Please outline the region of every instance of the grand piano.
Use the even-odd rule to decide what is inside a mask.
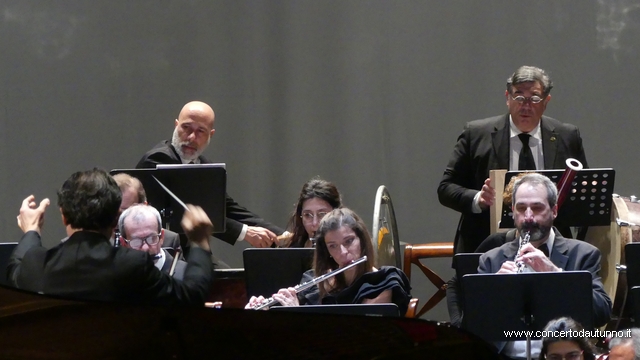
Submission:
[[[309,314],[254,310],[148,306],[71,300],[31,293],[0,285],[0,359],[192,359],[209,358],[232,359],[262,358],[267,359],[393,359],[397,358],[442,359],[499,359],[491,346],[471,334],[444,323],[408,318]]]

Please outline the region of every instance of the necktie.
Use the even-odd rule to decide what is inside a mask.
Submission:
[[[545,243],[538,248],[545,254],[545,255],[548,259],[549,255],[549,252],[548,245]]]
[[[194,161],[191,161],[187,164],[194,164]]]
[[[526,133],[522,133],[518,135],[518,136],[522,142],[522,149],[520,153],[519,158],[518,166],[519,170],[536,170],[536,167],[532,152],[529,146],[530,135]]]

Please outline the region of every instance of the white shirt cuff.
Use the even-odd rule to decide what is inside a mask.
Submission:
[[[248,229],[248,225],[244,224],[243,223],[243,227],[236,241],[243,241]]]
[[[478,191],[474,197],[472,204],[472,213],[481,213],[482,211],[482,210],[479,203],[480,199],[480,191]]]

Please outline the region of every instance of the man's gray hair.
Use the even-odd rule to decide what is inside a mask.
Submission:
[[[539,82],[543,88],[543,93],[545,96],[548,95],[553,87],[553,84],[548,74],[542,69],[537,67],[531,66],[522,66],[515,71],[507,80],[507,89],[510,94],[513,86],[521,83],[530,82]]]
[[[157,220],[158,226],[158,233],[160,233],[162,229],[162,222],[161,217],[157,209],[152,206],[143,204],[137,204],[133,205],[124,211],[120,216],[118,222],[118,228],[121,236],[127,238],[125,230],[125,222],[126,218],[130,217],[134,220],[141,219],[147,215],[155,216]]]
[[[547,177],[541,174],[537,173],[531,173],[523,176],[514,183],[512,197],[512,203],[515,207],[517,201],[516,197],[517,191],[521,185],[526,184],[533,186],[542,185],[546,188],[547,192],[547,199],[550,207],[552,208],[556,205],[558,197],[558,193],[556,185]]]
[[[622,333],[626,335],[628,330],[630,330],[631,336],[629,337],[624,336],[622,337],[615,337],[610,340],[609,345],[609,350],[613,349],[613,347],[621,345],[623,346],[632,345],[634,352],[634,360],[640,360],[640,329],[636,328],[632,328],[632,329],[618,331],[618,333]]]

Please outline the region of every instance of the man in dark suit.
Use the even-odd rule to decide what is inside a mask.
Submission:
[[[120,215],[118,222],[118,227],[120,236],[120,240],[125,246],[136,250],[145,251],[151,255],[154,261],[155,267],[179,280],[183,279],[184,274],[187,264],[185,261],[177,259],[176,265],[173,274],[170,273],[174,258],[167,250],[163,249],[164,239],[166,231],[161,225],[161,218],[159,213],[154,207],[144,204],[137,204],[129,207]]]
[[[509,113],[505,115],[468,122],[458,140],[438,188],[439,203],[462,213],[454,241],[454,252],[473,252],[490,233],[489,207],[495,202],[495,191],[489,179],[489,171],[495,169],[521,170],[566,169],[565,159],[576,158],[587,168],[586,158],[578,128],[543,115],[551,96],[552,82],[544,70],[534,67],[522,66],[507,80],[506,101]]]
[[[166,140],[158,144],[144,155],[138,163],[135,168],[154,168],[159,164],[170,164],[209,163],[211,162],[201,155],[210,142],[211,137],[215,131],[213,127],[215,115],[211,107],[205,103],[198,101],[193,101],[185,104],[175,122],[175,126],[171,142]],[[277,235],[283,234],[284,230],[266,221],[237,203],[227,193],[226,200],[226,232],[214,234],[215,236],[232,245],[237,241],[246,241],[255,247],[268,247],[277,241]]]
[[[564,238],[559,232],[553,231],[553,222],[557,214],[557,200],[558,196],[556,187],[550,179],[540,174],[532,173],[524,176],[514,184],[512,206],[514,221],[518,234],[514,240],[486,252],[480,257],[478,273],[497,273],[506,274],[522,272],[553,272],[586,270],[590,272],[592,277],[593,318],[595,327],[605,325],[611,316],[611,300],[604,290],[600,277],[601,261],[600,251],[592,245],[582,241]],[[522,342],[508,342],[503,351],[510,358],[520,358],[526,355]],[[527,232],[530,236],[530,241],[520,248],[520,239]],[[541,344],[539,341],[533,349],[539,352]],[[465,303],[472,304],[474,299],[465,298]],[[553,302],[555,297],[551,296],[548,301]],[[533,358],[539,355],[532,352]]]
[[[138,179],[125,173],[120,173],[113,176],[114,179],[118,185],[122,193],[122,202],[120,207],[120,211],[123,212],[133,205],[136,204],[143,204],[148,205],[147,200],[146,193],[142,184]],[[179,234],[169,230],[163,229],[163,247],[166,247],[181,251],[181,248]]]
[[[152,257],[148,253],[127,248],[110,246],[109,239],[117,222],[121,200],[121,193],[115,181],[104,171],[96,169],[72,174],[58,192],[58,201],[64,225],[68,225],[68,240],[49,250],[42,247],[40,236],[45,211],[50,202],[47,198],[36,204],[33,194],[23,201],[17,223],[25,233],[10,259],[7,270],[9,281],[19,289],[85,300],[114,301],[141,303],[203,305],[212,281],[212,268],[208,236],[212,230],[212,223],[202,209],[189,205],[190,211],[185,212],[182,223],[192,247],[184,277],[184,282],[178,281],[161,272],[154,266]]]

